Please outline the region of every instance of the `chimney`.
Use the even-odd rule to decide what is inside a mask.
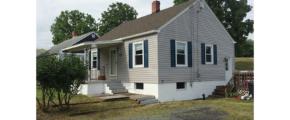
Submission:
[[[160,1],[157,1],[157,0],[153,2],[152,5],[152,13],[156,13],[160,11]]]
[[[77,31],[73,31],[72,33],[72,37],[78,36],[77,35]]]

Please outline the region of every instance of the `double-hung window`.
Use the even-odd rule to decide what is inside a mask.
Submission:
[[[176,45],[176,66],[187,66],[187,42],[178,42],[177,40]]]
[[[144,67],[143,64],[144,66],[143,62],[144,64],[144,58],[143,43],[141,42],[137,43],[134,43],[133,46],[133,63],[134,67]]]
[[[97,52],[92,52],[93,59],[92,60],[93,67],[91,68],[97,68]]]
[[[206,64],[213,64],[213,45],[206,44],[205,47],[205,52],[206,56],[205,54],[206,59],[205,57],[206,61]]]

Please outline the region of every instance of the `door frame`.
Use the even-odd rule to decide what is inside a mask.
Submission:
[[[116,63],[117,61],[117,52],[116,47],[113,47],[109,49],[109,72],[110,78],[112,76],[113,77],[117,77],[117,62],[116,65],[116,75],[112,75],[111,72],[111,50],[116,50]]]
[[[229,56],[227,56],[223,57],[228,59],[228,71],[230,75],[228,79],[227,77],[226,79],[227,75],[226,69],[223,70],[225,70],[225,79],[227,80],[225,80],[227,83],[230,78],[231,76],[232,78],[233,69],[232,71],[233,64],[232,63],[233,59],[232,61],[233,57]],[[224,68],[225,68],[225,64],[224,63]]]

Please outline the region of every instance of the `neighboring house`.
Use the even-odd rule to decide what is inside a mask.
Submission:
[[[52,54],[56,53],[59,58],[63,58],[65,53],[65,52],[69,52],[67,51],[62,51],[63,48],[64,50],[64,48],[79,44],[80,43],[89,41],[93,41],[99,38],[99,36],[94,32],[90,32],[79,36],[77,35],[77,31],[73,31],[72,34],[72,38],[64,41],[52,47],[52,48],[45,52],[46,53]],[[77,50],[79,51],[75,51],[71,53],[75,53],[77,57],[84,58],[84,50]]]
[[[37,50],[36,51],[36,57],[37,57],[44,52]]]
[[[89,80],[82,87],[81,94],[118,93],[124,92],[154,95],[159,102],[189,100],[202,97],[202,94],[210,95],[218,85],[224,85],[230,79],[235,68],[234,56],[234,46],[235,42],[209,7],[204,0],[191,0],[186,2],[160,11],[160,2],[155,0],[152,4],[152,14],[129,21],[120,25],[93,42],[86,42],[63,49],[73,51],[82,50],[86,48],[91,50],[85,52],[90,54],[87,59],[90,63],[89,70],[97,70],[92,72],[100,76],[100,71],[105,73],[106,81],[99,81]]]

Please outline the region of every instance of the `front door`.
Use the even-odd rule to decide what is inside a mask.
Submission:
[[[109,53],[110,57],[109,63],[110,67],[110,76],[117,76],[117,52],[115,48],[111,48],[110,51],[110,55]]]
[[[225,79],[227,83],[228,81],[232,76],[232,61],[231,57],[226,57],[224,58],[225,68]]]

